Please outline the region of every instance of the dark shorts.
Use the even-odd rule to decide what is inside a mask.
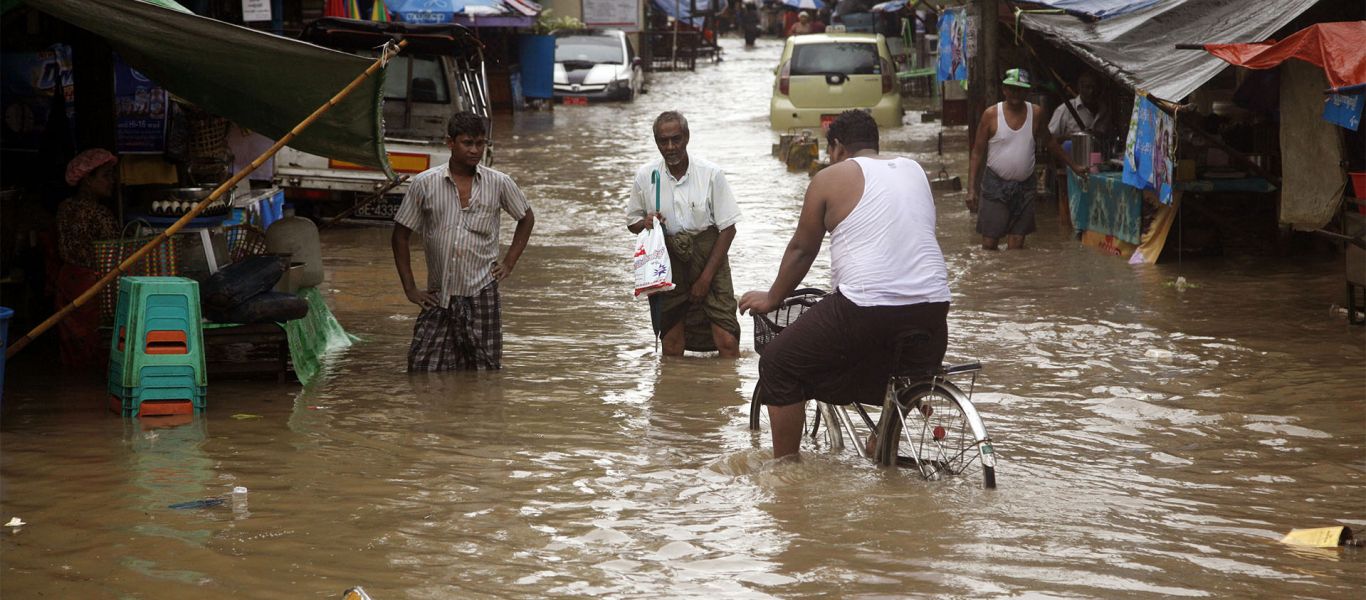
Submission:
[[[828,296],[806,312],[765,347],[759,365],[758,397],[763,404],[782,406],[814,399],[833,404],[881,404],[893,366],[896,341],[903,334],[918,330],[930,336],[902,360],[902,367],[931,373],[941,367],[947,344],[947,302],[891,306],[859,307],[838,292]]]
[[[422,309],[417,319],[408,355],[408,372],[463,370],[500,370],[502,349],[501,320],[501,303],[496,280],[483,288],[476,297],[451,296],[448,308],[436,307]]]
[[[979,195],[980,200],[977,224],[977,232],[985,237],[999,239],[1009,235],[1027,235],[1036,231],[1034,199],[1036,186],[1036,177],[1032,175],[1025,181],[1011,181],[1002,179],[989,169],[984,169]]]

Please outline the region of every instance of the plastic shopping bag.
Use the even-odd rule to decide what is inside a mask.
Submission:
[[[653,294],[672,290],[675,286],[672,280],[672,271],[662,227],[656,222],[653,227],[641,231],[635,244],[632,258],[635,283],[634,293],[637,298],[647,297]]]

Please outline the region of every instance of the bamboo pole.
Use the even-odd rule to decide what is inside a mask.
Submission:
[[[83,305],[114,281],[125,271],[154,248],[176,233],[238,183],[272,157],[301,132],[352,92],[363,82],[381,68],[407,45],[407,40],[400,40],[396,45],[388,46],[379,58],[361,74],[296,126],[244,169],[222,184],[177,221],[131,255],[73,301],[6,348],[6,358],[12,357],[44,332],[55,325],[77,308]]]

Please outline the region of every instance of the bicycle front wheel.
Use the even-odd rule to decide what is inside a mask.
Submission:
[[[883,466],[899,466],[916,470],[926,479],[939,480],[951,477],[981,478],[984,488],[995,488],[995,454],[984,425],[975,408],[959,388],[950,382],[940,380],[904,385],[894,381],[889,387],[887,399],[878,426],[878,441],[875,458]]]

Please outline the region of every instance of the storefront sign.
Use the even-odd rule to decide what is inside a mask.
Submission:
[[[271,4],[270,0],[242,0],[242,7],[243,21],[247,22],[268,21],[272,20]]]
[[[939,21],[939,58],[937,73],[939,81],[968,80],[968,62],[970,55],[968,51],[968,42],[970,35],[970,22],[964,9],[950,9],[942,12]]]
[[[1162,204],[1170,204],[1173,190],[1173,170],[1175,151],[1175,121],[1144,96],[1136,96],[1127,138],[1123,172],[1123,182],[1138,189],[1149,189],[1154,191]]]
[[[1345,95],[1341,94],[1331,94],[1326,98],[1323,113],[1324,120],[1356,132],[1360,126],[1363,110],[1363,106],[1366,102],[1366,95],[1360,94]]]
[[[582,12],[584,24],[589,27],[612,28],[620,29],[627,32],[635,32],[640,30],[639,3],[635,0],[582,0]]]
[[[165,137],[167,126],[167,93],[144,75],[127,65],[116,55],[114,61],[115,85],[116,151],[120,153],[159,153],[165,151]]]
[[[69,47],[58,44],[45,51],[35,52],[7,52],[0,56],[0,147],[10,150],[35,151],[41,147],[45,133],[52,124],[49,119],[54,116],[65,116],[68,120],[67,131],[72,131],[70,123],[74,122],[74,98]],[[57,115],[52,114],[53,101],[58,97],[62,99],[63,111]]]

